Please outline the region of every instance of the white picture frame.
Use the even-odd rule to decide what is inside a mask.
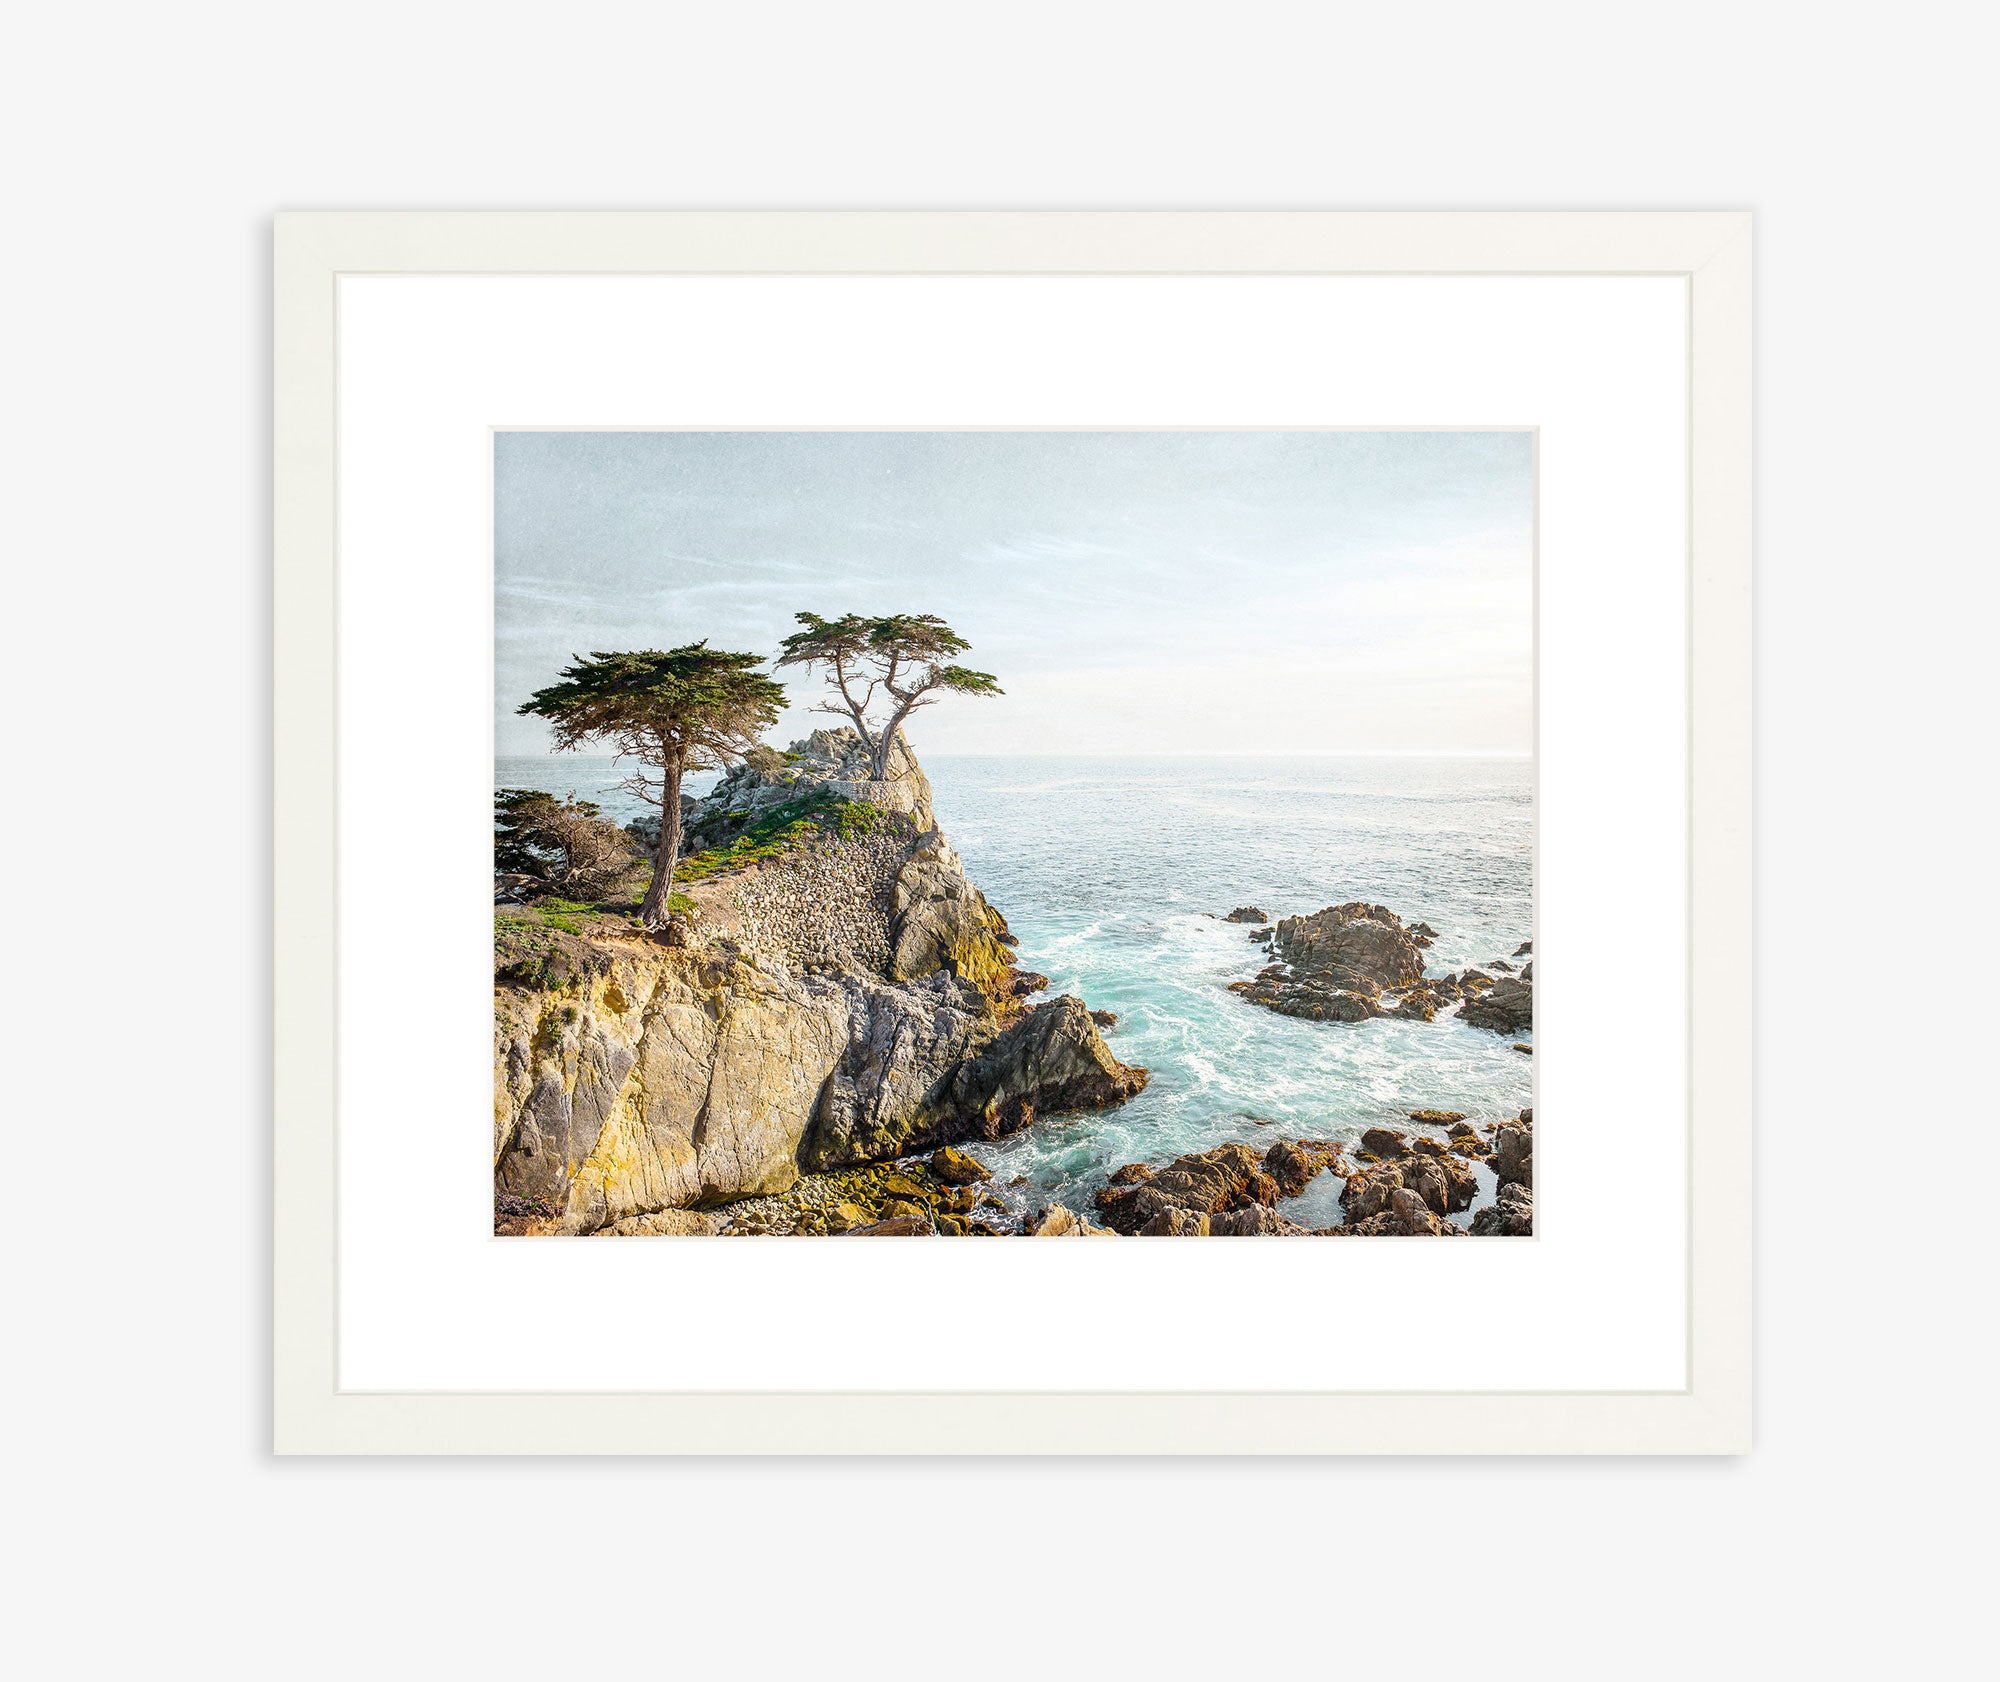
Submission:
[[[922,1453],[926,1454],[1741,1453],[1750,1447],[1750,433],[1751,225],[1743,213],[808,213],[305,213],[278,218],[275,260],[275,913],[274,1440],[281,1453]],[[1664,275],[1684,277],[1688,307],[1687,436],[1689,1051],[1686,1386],[1657,1391],[797,1391],[353,1391],[339,1385],[337,900],[338,281],[359,274],[784,275]]]

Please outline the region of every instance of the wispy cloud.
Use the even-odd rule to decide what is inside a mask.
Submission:
[[[501,751],[535,751],[541,739],[512,708],[576,649],[693,640],[771,653],[798,611],[938,611],[975,643],[969,660],[1002,676],[1005,702],[944,704],[923,714],[920,742],[930,751],[1251,751],[1523,751],[1529,746],[1532,632],[1530,450],[1523,434],[1299,433],[502,434],[499,448],[496,628]],[[796,703],[778,732],[811,727],[808,685],[793,683]]]

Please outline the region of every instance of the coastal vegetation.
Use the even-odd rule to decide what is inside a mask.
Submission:
[[[693,882],[766,860],[777,859],[826,835],[849,839],[872,832],[886,819],[880,809],[864,802],[843,798],[822,788],[754,814],[730,843],[690,853],[677,866],[677,881]]]
[[[594,803],[535,790],[501,789],[495,795],[495,867],[498,872],[522,876],[553,897],[582,901],[597,901],[632,876],[637,861],[627,832],[602,817],[601,809]]]
[[[761,733],[776,721],[785,699],[782,685],[755,671],[759,656],[709,649],[705,640],[669,650],[594,654],[565,668],[561,682],[539,690],[517,710],[547,720],[558,748],[574,750],[593,742],[610,743],[619,757],[632,759],[638,768],[624,787],[662,812],[653,861],[654,874],[639,908],[639,923],[650,931],[664,926],[671,914],[668,904],[682,833],[681,790],[685,774],[726,764],[758,745]]]

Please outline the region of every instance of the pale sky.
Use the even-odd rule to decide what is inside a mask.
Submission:
[[[1003,699],[946,698],[912,718],[908,734],[923,754],[1526,753],[1532,750],[1532,439],[1526,432],[509,432],[496,436],[496,742],[500,755],[544,752],[546,727],[513,711],[576,654],[691,643],[772,655],[798,613],[939,613],[973,646],[962,662],[997,675]],[[781,744],[831,720],[806,710],[822,693],[816,678],[784,672],[794,704],[770,735]]]

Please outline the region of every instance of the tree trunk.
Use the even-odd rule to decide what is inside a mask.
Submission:
[[[871,735],[868,729],[865,713],[860,709],[849,705],[848,716],[852,719],[856,732],[869,756],[871,765],[874,763],[880,750],[877,738]]]
[[[681,791],[684,763],[674,759],[665,768],[660,835],[654,862],[654,876],[641,905],[640,918],[642,927],[649,931],[655,931],[665,926],[670,919],[669,905],[674,871],[677,866],[682,833],[681,809]]]
[[[901,731],[902,725],[911,707],[907,703],[896,712],[871,746],[871,757],[875,781],[888,781],[890,761],[893,745]]]
[[[872,764],[877,754],[877,745],[867,726],[864,706],[856,702],[848,688],[848,676],[843,662],[836,660],[832,666],[835,684],[847,715],[852,719],[858,736],[868,753]]]

